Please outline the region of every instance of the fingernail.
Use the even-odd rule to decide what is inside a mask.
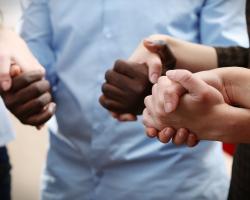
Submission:
[[[156,83],[159,77],[160,76],[156,73],[153,73],[150,78],[151,78],[151,82],[154,83]]]
[[[166,113],[168,113],[172,112],[173,108],[172,104],[169,102],[168,102],[164,104],[164,108]]]
[[[1,84],[2,89],[5,91],[9,90],[11,86],[11,82],[9,81],[3,81]]]

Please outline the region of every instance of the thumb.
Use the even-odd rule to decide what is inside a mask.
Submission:
[[[190,72],[186,70],[171,70],[166,72],[166,76],[171,80],[177,82],[185,88],[189,93],[194,94],[198,96],[201,94],[203,94],[204,90],[206,89],[208,85],[203,81],[197,77],[196,77]]]
[[[3,91],[6,91],[10,89],[11,85],[11,83],[10,70],[11,63],[10,56],[6,55],[0,55],[0,86]]]
[[[144,39],[144,44],[145,48],[146,48],[152,53],[154,53],[158,55],[161,61],[163,69],[162,70],[162,74],[165,74],[167,70],[171,69],[175,69],[174,68],[176,64],[176,59],[168,45],[164,40],[152,40],[146,39],[145,41]]]
[[[156,83],[157,83],[158,78],[161,76],[162,72],[162,63],[160,57],[157,55],[152,55],[154,56],[149,56],[146,63],[148,67],[149,73],[149,79],[153,84]],[[143,42],[143,46],[151,53],[156,54],[155,51],[154,46],[151,45],[150,41],[146,40]]]
[[[15,64],[11,66],[10,71],[10,76],[13,78],[21,74],[21,70],[20,66],[19,66]]]

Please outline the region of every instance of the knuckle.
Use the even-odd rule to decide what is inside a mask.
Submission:
[[[166,77],[163,76],[159,77],[158,82],[160,83],[164,83],[165,82],[165,78]]]
[[[37,98],[35,101],[35,106],[38,108],[42,108],[46,105],[45,104],[44,98],[40,97],[41,98]]]
[[[158,84],[154,84],[152,87],[152,94],[155,94],[157,92]]]
[[[210,95],[210,91],[207,89],[205,89],[200,93],[199,98],[198,100],[201,101],[207,101],[209,99]]]
[[[112,70],[107,70],[105,74],[105,79],[108,81],[110,79],[112,72]]]
[[[108,86],[105,82],[102,86],[101,91],[102,89],[103,94],[106,94],[108,91]]]
[[[43,83],[46,89],[49,90],[51,87],[50,82],[47,80],[43,80]]]
[[[110,107],[110,102],[107,100],[102,98],[100,101],[100,102],[105,108],[109,109]]]
[[[138,95],[142,94],[143,93],[144,93],[145,88],[143,84],[137,84],[136,86],[132,88],[134,93]]]
[[[151,96],[148,96],[144,98],[144,106],[145,104],[146,108],[149,103],[151,99]]]
[[[33,84],[34,91],[35,91],[37,95],[43,94],[43,90],[41,86],[41,82],[37,82]]]
[[[180,80],[183,82],[189,82],[190,80],[191,78],[192,80],[192,75],[193,77],[192,73],[186,70],[182,71],[184,72],[183,76],[181,76]]]
[[[99,97],[99,102],[102,106],[103,105],[104,99],[103,95]]]
[[[123,67],[123,63],[125,63],[120,59],[119,59],[115,61],[114,65],[114,69],[118,69]]]
[[[23,74],[21,78],[22,78],[22,82],[26,85],[28,85],[32,82],[33,78],[30,76],[25,75],[27,74]]]

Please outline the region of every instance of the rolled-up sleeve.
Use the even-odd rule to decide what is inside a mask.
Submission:
[[[248,62],[249,50],[248,48],[238,47],[216,47],[215,49],[217,54],[218,66],[221,67],[237,66],[244,67],[248,67]]]

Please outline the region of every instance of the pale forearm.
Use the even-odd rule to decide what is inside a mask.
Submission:
[[[184,41],[165,35],[153,35],[149,38],[155,40],[162,40],[166,41],[177,60],[176,67],[178,69],[186,69],[192,72],[196,72],[201,71],[217,68],[218,66],[216,50],[212,47],[207,46]]]
[[[215,132],[210,134],[216,134],[218,138],[216,139],[223,142],[234,143],[250,143],[250,111],[249,109],[239,108],[227,105],[225,105],[224,108],[223,112],[221,116],[221,120],[219,120],[217,124],[218,128],[218,129],[214,131]]]

